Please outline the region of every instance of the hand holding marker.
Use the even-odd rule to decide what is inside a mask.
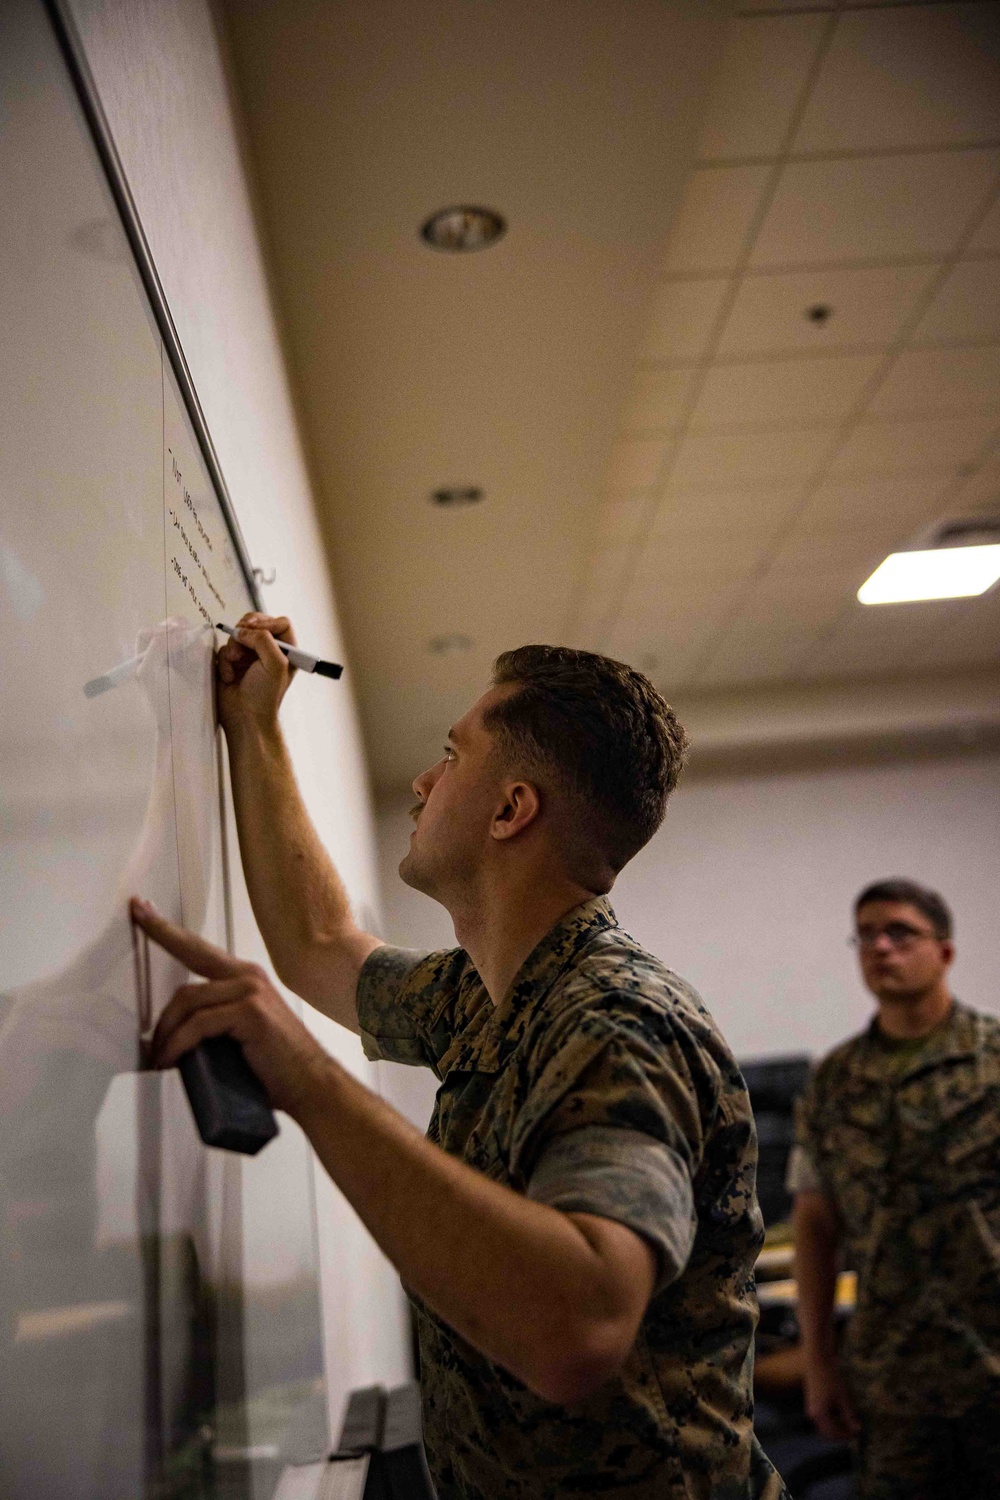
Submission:
[[[342,665],[321,659],[297,647],[289,645],[275,638],[275,644],[285,655],[291,666],[308,673],[315,673],[335,680],[341,677],[343,670]],[[83,690],[86,697],[95,697],[130,679],[137,672],[143,661],[146,653],[142,652],[85,683]],[[216,629],[238,640],[238,628],[219,622]]]
[[[320,659],[296,646],[292,646],[274,637],[275,644],[285,655],[291,666],[306,672],[314,673],[334,679],[339,679],[343,670],[341,665]],[[222,632],[239,640],[239,629],[220,622],[216,628]]]

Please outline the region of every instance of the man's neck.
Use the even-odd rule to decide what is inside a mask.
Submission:
[[[882,1034],[894,1040],[918,1039],[927,1035],[945,1021],[951,1011],[953,999],[946,985],[940,985],[922,995],[903,998],[878,999],[877,1027]]]
[[[500,1002],[526,959],[542,939],[565,915],[595,895],[561,876],[543,882],[516,883],[511,886],[480,891],[473,897],[468,896],[451,910],[457,940],[469,955],[494,1004]]]

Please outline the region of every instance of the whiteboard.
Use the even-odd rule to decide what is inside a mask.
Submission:
[[[12,1500],[222,1495],[270,1500],[284,1465],[320,1452],[326,1440],[309,1148],[292,1123],[253,1161],[206,1149],[197,1137],[178,1075],[147,1071],[142,1042],[184,973],[152,949],[149,989],[139,984],[126,896],[144,894],[168,915],[224,944],[249,918],[227,797],[213,702],[214,622],[232,621],[255,603],[253,584],[199,408],[135,225],[102,164],[95,112],[40,0],[11,0],[0,9],[0,297],[4,356],[0,363],[0,769],[0,1494]]]

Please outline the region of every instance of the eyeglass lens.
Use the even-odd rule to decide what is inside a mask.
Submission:
[[[931,938],[935,936],[933,932],[916,928],[904,923],[894,922],[877,929],[861,928],[850,940],[853,945],[860,948],[872,948],[883,935],[894,947],[904,947],[920,938]]]

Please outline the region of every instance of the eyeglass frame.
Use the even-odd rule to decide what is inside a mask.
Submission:
[[[948,941],[934,930],[917,929],[904,922],[890,922],[871,933],[854,933],[847,938],[848,945],[859,951],[871,951],[880,937],[885,936],[893,948],[899,951],[906,951],[922,938],[941,942]]]

